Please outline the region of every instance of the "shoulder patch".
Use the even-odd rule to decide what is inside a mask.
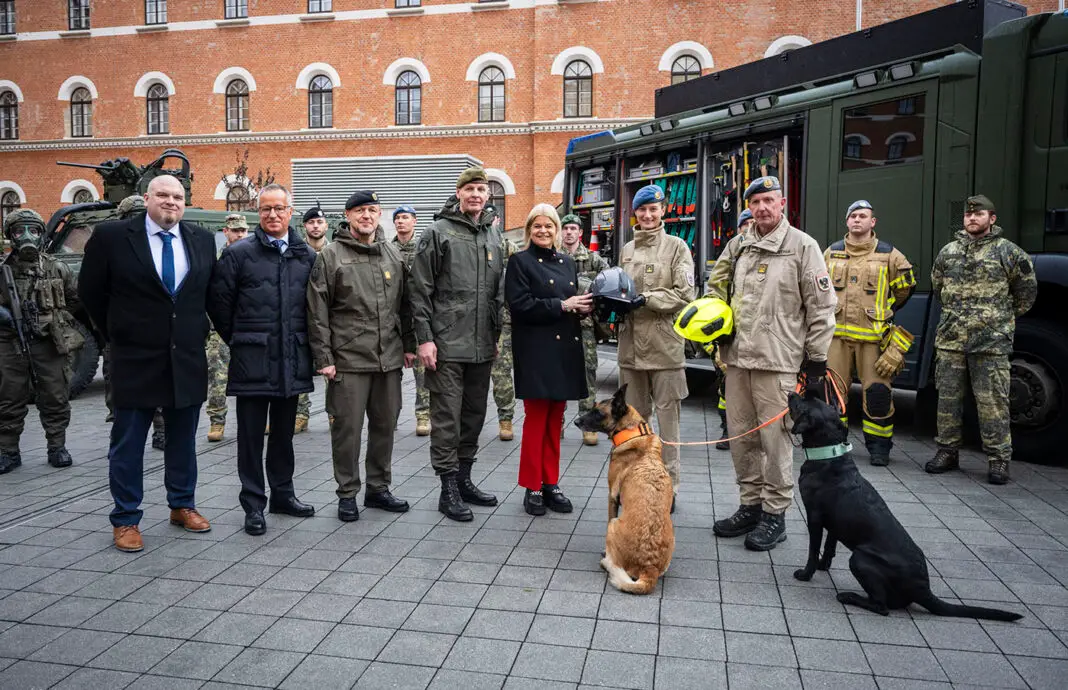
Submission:
[[[822,292],[828,292],[831,288],[831,282],[829,274],[826,272],[822,272],[814,276],[815,287]]]
[[[1031,261],[1029,257],[1024,257],[1020,262],[1019,269],[1022,275],[1030,275],[1033,271],[1033,266]]]
[[[835,251],[845,251],[845,244],[844,240],[838,240],[830,245],[828,249]]]
[[[831,251],[828,258],[837,259],[848,259],[849,257],[847,252],[843,251]]]
[[[889,253],[895,248],[891,244],[883,240],[879,240],[875,249],[875,253],[886,254],[884,253]]]

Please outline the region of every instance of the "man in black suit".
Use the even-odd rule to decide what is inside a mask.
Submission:
[[[227,395],[237,396],[239,500],[246,514],[245,532],[259,536],[267,531],[263,510],[301,517],[312,517],[315,508],[296,499],[293,478],[295,460],[293,442],[298,395],[313,391],[313,372],[307,332],[306,288],[317,253],[288,225],[293,211],[290,193],[280,184],[265,185],[258,195],[260,222],[251,234],[223,251],[210,287],[210,315],[218,333],[230,348]],[[264,483],[263,437],[269,416],[270,428],[266,457],[266,475],[271,491],[269,506]]]
[[[99,224],[87,244],[79,278],[79,295],[93,322],[111,347],[111,370],[115,417],[109,449],[110,488],[116,505],[110,515],[115,545],[119,550],[133,552],[144,548],[140,531],[144,447],[155,409],[161,406],[167,430],[164,477],[171,523],[197,533],[211,530],[209,522],[196,511],[194,497],[197,475],[195,432],[207,390],[205,342],[210,328],[206,308],[207,293],[215,262],[214,236],[197,225],[181,222],[185,206],[185,189],[174,176],[160,176],[151,181],[145,196],[146,212],[127,219]]]

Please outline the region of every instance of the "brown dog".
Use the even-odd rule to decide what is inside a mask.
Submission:
[[[638,412],[625,402],[625,385],[610,399],[599,402],[592,410],[576,419],[575,425],[584,431],[606,433],[613,441],[608,474],[609,490],[606,549],[600,565],[609,574],[609,582],[620,591],[638,594],[649,594],[655,589],[658,578],[664,574],[670,563],[674,548],[673,526],[670,515],[673,493],[672,482],[661,457],[662,443]],[[618,515],[621,504],[624,512]]]

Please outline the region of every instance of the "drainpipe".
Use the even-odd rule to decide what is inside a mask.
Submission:
[[[859,32],[862,28],[863,0],[856,0],[856,25],[855,30]],[[1061,0],[1062,6],[1065,0]]]

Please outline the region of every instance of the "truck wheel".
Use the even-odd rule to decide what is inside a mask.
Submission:
[[[1017,322],[1011,365],[1010,404],[1014,453],[1015,459],[1044,464],[1059,464],[1064,462],[1065,455],[1063,451],[1068,442],[1068,412],[1064,397],[1068,392],[1068,328],[1058,322],[1037,318],[1025,318]]]
[[[85,341],[81,348],[74,354],[72,365],[72,374],[69,389],[69,398],[73,400],[84,391],[89,384],[94,380],[98,367],[100,352],[95,336],[80,322],[74,321],[74,327],[83,337]]]

